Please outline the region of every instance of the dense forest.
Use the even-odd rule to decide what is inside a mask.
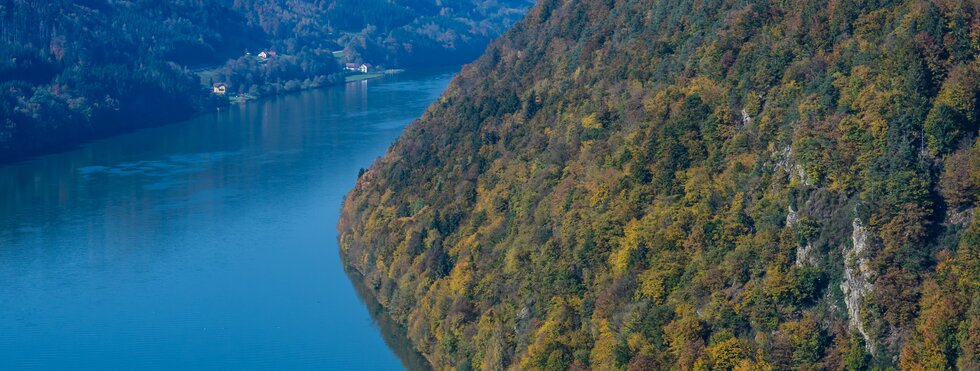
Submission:
[[[373,63],[393,67],[437,66],[469,61],[481,54],[487,43],[519,19],[531,5],[532,0],[462,1],[398,0],[349,1],[335,0],[182,0],[166,1],[144,0],[122,1],[100,0],[0,0],[0,162],[57,149],[90,138],[173,121],[227,103],[227,98],[211,94],[211,83],[226,83],[231,93],[271,94],[344,82],[341,62]],[[254,56],[263,51],[276,51],[277,57],[259,61]],[[337,60],[332,52],[343,50],[343,60]]]
[[[339,227],[341,252],[348,269],[364,283],[436,369],[758,370],[779,369],[980,369],[980,221],[975,211],[980,184],[980,143],[977,138],[980,109],[980,4],[962,0],[542,0],[475,63],[464,68],[440,99],[362,176],[346,200]]]
[[[289,0],[280,1],[259,0],[236,0],[234,6],[274,38],[285,40],[282,50],[292,55],[309,46],[318,44],[337,45],[346,52],[348,61],[367,62],[398,67],[425,67],[460,64],[472,61],[482,53],[489,42],[501,34],[522,17],[533,4],[534,0],[466,0],[454,1],[432,0]]]

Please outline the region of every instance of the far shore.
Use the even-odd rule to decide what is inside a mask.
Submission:
[[[348,83],[380,78],[385,76],[397,74],[405,72],[405,69],[388,69],[377,73],[357,74],[349,75],[345,77],[345,83]],[[266,96],[243,93],[244,94],[233,95],[228,97],[230,104],[240,104],[266,97],[270,97],[273,95]],[[296,91],[315,89],[317,88],[309,88],[307,89],[301,89]]]

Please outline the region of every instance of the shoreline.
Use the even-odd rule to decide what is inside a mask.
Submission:
[[[16,154],[0,153],[0,166],[5,166],[33,160],[45,156],[71,151],[90,143],[141,130],[171,125],[178,123],[235,105],[242,105],[251,102],[300,92],[346,85],[348,83],[371,80],[407,72],[405,69],[389,69],[380,73],[360,75],[366,77],[348,80],[351,76],[345,76],[345,80],[320,86],[288,91],[270,95],[254,95],[245,94],[244,98],[239,96],[233,97],[228,96],[228,104],[210,108],[205,108],[173,120],[165,120],[146,125],[137,125],[113,131],[100,133],[81,135],[81,140],[64,142],[53,145],[45,149]]]
[[[366,284],[363,277],[357,269],[347,263],[347,256],[339,249],[342,268],[346,274],[349,282],[353,287],[357,296],[365,306],[378,331],[381,335],[384,341],[400,360],[407,370],[418,371],[430,371],[434,369],[429,360],[416,348],[415,343],[408,338],[407,329],[401,324],[397,322],[388,314],[387,309],[378,301],[373,292]]]
[[[239,104],[245,104],[251,101],[255,101],[280,96],[286,94],[324,88],[334,86],[338,86],[356,82],[379,79],[388,76],[404,73],[406,69],[387,69],[380,72],[364,74],[358,74],[348,75],[344,77],[344,81],[326,85],[283,92],[278,94],[266,95],[252,95],[247,93],[228,97],[229,105]],[[221,106],[218,107],[219,111]]]

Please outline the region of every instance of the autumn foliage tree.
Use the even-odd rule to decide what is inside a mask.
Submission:
[[[340,225],[342,254],[349,270],[362,274],[382,303],[408,328],[408,337],[437,369],[464,368],[476,365],[518,369],[887,369],[895,366],[976,369],[979,333],[976,198],[978,179],[977,105],[980,40],[977,4],[959,1],[542,1],[478,61],[464,69],[440,99],[364,174],[345,202]],[[443,312],[430,310],[444,303],[462,303]],[[491,337],[490,322],[508,330]],[[435,236],[418,245],[415,235]]]

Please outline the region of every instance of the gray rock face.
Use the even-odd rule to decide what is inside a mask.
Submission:
[[[843,254],[845,258],[844,276],[840,287],[843,293],[848,315],[849,326],[860,333],[864,339],[868,352],[875,354],[875,346],[864,328],[861,310],[865,295],[872,289],[871,274],[866,254],[868,234],[866,229],[857,217],[852,222],[853,229],[852,236],[852,247],[848,248],[845,244]]]
[[[745,127],[751,125],[753,118],[747,113],[746,109],[742,109],[741,112],[741,116],[742,126]]]
[[[787,145],[781,150],[772,154],[776,161],[775,165],[775,169],[785,171],[789,176],[791,180],[795,180],[806,186],[813,186],[813,182],[806,173],[804,167],[798,162],[797,162],[791,145]]]
[[[816,265],[816,260],[814,254],[814,249],[811,242],[807,241],[806,243],[797,246],[795,266]],[[799,213],[790,206],[789,205],[785,225],[790,228],[795,228],[795,227],[799,221]]]

